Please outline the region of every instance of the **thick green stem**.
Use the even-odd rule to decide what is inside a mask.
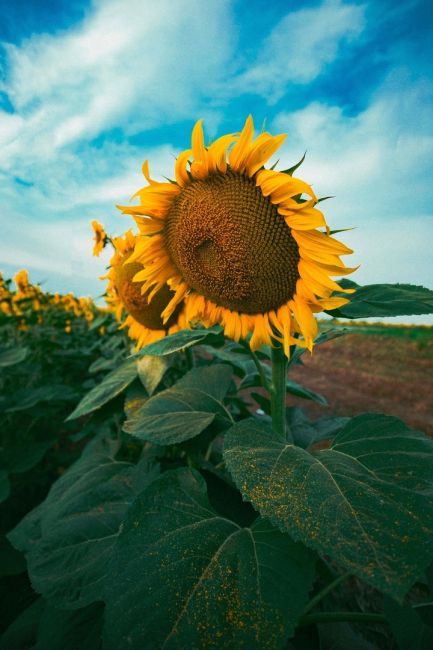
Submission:
[[[346,622],[366,623],[370,622],[375,623],[388,623],[386,618],[383,614],[356,612],[352,612],[319,612],[304,616],[299,619],[298,626],[302,627],[313,624],[319,623]]]
[[[271,413],[273,429],[284,441],[292,441],[292,436],[286,421],[286,388],[287,366],[287,358],[281,345],[276,340],[272,349],[272,384],[270,396],[271,398]]]
[[[313,597],[307,605],[304,610],[304,616],[316,606],[316,605],[342,582],[349,578],[351,575],[349,572],[339,576],[325,587],[318,593]]]

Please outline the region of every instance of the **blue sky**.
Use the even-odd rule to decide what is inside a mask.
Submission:
[[[174,157],[189,145],[190,131],[197,118],[203,117],[209,138],[240,129],[248,113],[252,113],[259,130],[264,120],[269,131],[289,133],[279,156],[282,167],[295,163],[307,149],[307,158],[299,173],[321,196],[333,195],[323,206],[331,228],[355,227],[341,237],[356,250],[350,265],[362,264],[353,278],[360,283],[401,281],[433,286],[432,242],[433,222],[433,78],[431,46],[433,39],[433,14],[430,1],[371,1],[329,0],[317,1],[221,0],[64,0],[0,0],[0,185],[1,209],[0,268],[9,275],[24,267],[48,289],[96,296],[104,291],[99,278],[108,262],[109,254],[93,259],[89,221],[101,220],[111,234],[121,234],[131,223],[116,210],[143,182],[140,171],[143,159],[148,158],[153,176],[172,175]]]

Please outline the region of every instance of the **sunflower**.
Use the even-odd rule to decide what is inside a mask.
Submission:
[[[249,337],[252,350],[275,339],[282,341],[287,357],[292,344],[302,345],[311,350],[318,330],[314,313],[338,307],[349,301],[345,298],[330,295],[335,291],[346,293],[330,276],[348,274],[355,270],[345,266],[339,257],[354,252],[331,236],[323,214],[317,207],[318,199],[308,184],[285,171],[264,168],[265,164],[281,145],[286,136],[261,133],[255,140],[253,120],[249,115],[241,132],[222,136],[209,146],[205,146],[201,119],[193,127],[191,148],[179,154],[175,166],[175,181],[159,182],[151,179],[147,160],[142,170],[148,184],[133,196],[140,199],[139,205],[119,208],[134,217],[140,232],[129,260],[144,265],[134,276],[150,302],[164,287],[173,290],[173,296],[161,313],[163,323],[172,323],[179,304],[184,303],[183,317],[188,323],[200,321],[206,325],[221,324],[227,336],[237,341]]]
[[[99,256],[101,252],[105,246],[107,240],[107,236],[105,231],[102,225],[96,220],[92,220],[91,225],[93,229],[94,233],[93,239],[95,243],[93,249],[93,256]]]
[[[122,321],[125,310],[128,314],[120,327],[127,328],[129,337],[137,341],[136,350],[167,335],[186,328],[189,324],[186,322],[182,304],[177,303],[172,315],[164,324],[160,314],[175,296],[166,284],[156,293],[150,303],[148,292],[142,292],[142,283],[132,281],[133,277],[143,270],[142,264],[130,261],[136,242],[136,237],[129,229],[123,237],[112,238],[112,241],[115,251],[110,263],[110,269],[106,277],[109,281],[106,300],[118,321]]]
[[[18,293],[24,295],[30,287],[29,279],[27,270],[23,269],[23,270],[18,271],[14,277],[14,279],[17,289]]]

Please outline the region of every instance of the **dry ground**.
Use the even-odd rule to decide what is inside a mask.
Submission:
[[[379,412],[397,416],[412,426],[433,436],[433,336],[419,340],[412,340],[408,337],[379,334],[352,333],[322,345],[311,355],[303,354],[304,365],[293,367],[291,374],[292,378],[309,388],[319,392],[327,398],[329,406],[324,407],[302,399],[296,399],[292,401],[305,408],[313,418],[328,415],[353,415],[363,412]]]

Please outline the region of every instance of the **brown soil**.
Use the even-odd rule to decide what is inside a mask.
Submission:
[[[291,369],[290,377],[327,398],[329,405],[325,407],[303,399],[292,399],[292,403],[304,407],[313,419],[327,415],[351,416],[363,412],[378,412],[397,416],[413,427],[433,436],[433,340],[420,342],[397,336],[354,333],[326,343],[315,349],[314,354],[305,353],[302,358],[304,365],[298,365]]]

